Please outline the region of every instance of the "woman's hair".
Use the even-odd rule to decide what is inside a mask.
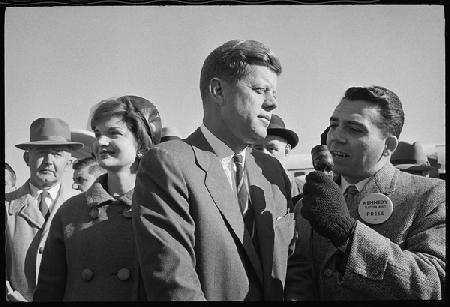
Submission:
[[[97,123],[104,118],[109,118],[115,116],[122,116],[127,126],[136,138],[138,145],[138,151],[143,154],[153,146],[160,143],[162,126],[161,119],[158,111],[154,104],[141,97],[128,95],[117,98],[112,98],[101,101],[94,109],[91,116],[90,123],[91,129],[94,130]]]

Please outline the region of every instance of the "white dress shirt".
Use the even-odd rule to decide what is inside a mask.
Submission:
[[[61,186],[60,182],[52,187],[45,190],[48,192],[45,201],[49,209],[49,212],[51,212],[53,208],[54,204],[59,192]],[[37,200],[38,204],[40,203],[41,199],[41,195],[43,191],[43,190],[36,187],[32,184],[30,182],[30,188],[32,196]]]
[[[203,123],[200,128],[201,131],[212,148],[221,161],[222,167],[226,175],[231,188],[236,192],[236,187],[233,179],[232,178],[232,173],[234,177],[236,173],[236,166],[233,161],[233,157],[235,152],[223,142],[219,139],[213,134],[209,130]],[[245,165],[246,150],[245,147],[241,152],[237,152],[237,154],[241,154],[243,157],[243,165]]]

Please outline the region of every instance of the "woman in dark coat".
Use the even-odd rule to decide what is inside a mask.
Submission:
[[[133,96],[124,96],[116,99],[110,99],[100,102],[93,112],[90,122],[91,127],[95,134],[94,153],[100,165],[107,170],[87,191],[71,198],[63,204],[54,217],[43,254],[38,283],[33,297],[35,301],[122,301],[137,300],[138,292],[138,269],[131,221],[131,202],[139,160],[148,149],[159,142],[161,137],[161,121],[158,111],[154,105],[144,98]]]

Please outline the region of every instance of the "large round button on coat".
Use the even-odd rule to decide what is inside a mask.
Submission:
[[[98,208],[95,207],[93,208],[89,211],[89,216],[93,219],[97,219],[99,215],[99,211]]]
[[[131,218],[132,216],[132,212],[131,208],[130,210],[125,209],[122,213],[125,218]]]
[[[85,269],[81,272],[81,274],[82,280],[87,281],[93,280],[92,279],[94,275],[94,273],[91,269],[87,268]]]
[[[40,246],[38,250],[39,254],[42,254],[43,253],[44,247],[42,246]]]
[[[128,280],[129,279],[131,274],[129,269],[127,268],[123,268],[121,269],[117,272],[117,276],[119,280],[124,281]]]

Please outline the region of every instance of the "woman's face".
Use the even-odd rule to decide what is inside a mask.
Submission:
[[[138,145],[136,138],[132,132],[127,126],[122,116],[113,116],[113,117],[101,119],[96,123],[94,131],[95,132],[96,140],[94,143],[94,151],[100,165],[107,170],[117,171],[125,168],[129,168],[135,161]]]

